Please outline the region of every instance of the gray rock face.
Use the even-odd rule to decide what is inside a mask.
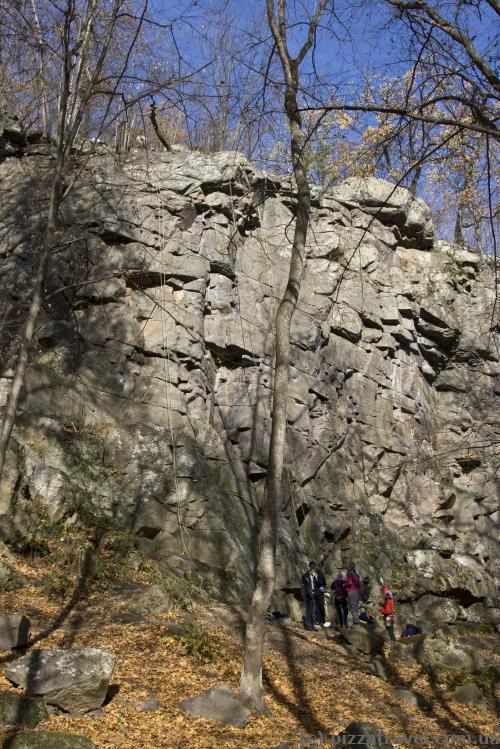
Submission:
[[[115,662],[115,655],[93,648],[65,650],[35,650],[16,661],[4,671],[6,677],[15,684],[23,687],[29,695],[41,695],[46,704],[53,705],[73,714],[81,714],[100,707],[104,702]]]
[[[25,646],[29,640],[30,632],[30,621],[26,616],[14,614],[0,614],[0,649],[7,650]]]
[[[0,725],[20,725],[29,728],[33,728],[40,722],[48,718],[48,714],[45,704],[41,698],[28,698],[7,692],[0,692]]]
[[[18,155],[22,147],[27,145],[26,138],[21,123],[17,118],[12,116],[4,110],[0,110],[0,155],[7,156]]]
[[[239,728],[245,728],[251,717],[251,711],[244,706],[238,696],[232,691],[228,685],[222,684],[205,691],[193,698],[179,702],[179,707],[186,712],[196,717],[203,717],[227,725],[233,726]]]
[[[189,571],[201,576],[206,594],[246,606],[254,584],[258,507],[264,490],[270,430],[273,375],[274,316],[286,283],[295,213],[291,181],[261,173],[238,153],[206,155],[187,151],[155,154],[154,163],[133,150],[120,160],[108,154],[90,155],[62,210],[68,250],[55,254],[47,290],[52,296],[40,320],[37,352],[29,366],[20,417],[13,433],[0,490],[0,537],[32,537],[44,516],[56,523],[84,511],[134,533],[142,552],[173,567],[189,555]],[[300,575],[311,554],[324,561],[328,577],[354,557],[362,574],[392,580],[401,621],[424,617],[437,626],[498,621],[495,579],[499,573],[498,440],[500,434],[498,328],[491,323],[494,299],[493,276],[488,260],[434,239],[429,207],[405,190],[373,178],[349,181],[313,201],[304,280],[292,324],[287,449],[277,560],[278,575],[274,608],[296,613]],[[35,196],[46,193],[47,158],[27,152],[29,174],[17,157],[0,162],[0,273],[5,331],[16,332],[15,321],[23,319],[37,264],[31,241],[44,222]],[[0,344],[7,366],[0,376],[0,409],[6,397],[14,338],[3,332]]]
[[[334,189],[333,197],[340,202],[350,207],[360,207],[365,213],[375,217],[380,222],[399,229],[401,244],[408,246],[415,246],[421,249],[430,249],[434,235],[434,230],[431,213],[427,205],[421,200],[415,197],[405,188],[397,187],[384,180],[373,177],[367,178],[350,178]],[[365,224],[370,228],[370,221]]]

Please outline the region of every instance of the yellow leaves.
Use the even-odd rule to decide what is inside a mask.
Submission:
[[[424,695],[433,708],[426,714],[404,705],[390,695],[393,688],[389,682],[363,673],[364,663],[355,656],[346,654],[335,640],[318,640],[315,634],[305,633],[297,624],[287,627],[285,638],[281,628],[270,628],[264,664],[264,680],[270,716],[256,716],[243,731],[185,715],[178,707],[179,702],[223,681],[238,691],[242,647],[238,627],[221,626],[219,610],[195,606],[194,616],[199,630],[208,634],[216,660],[200,661],[186,654],[186,647],[176,638],[169,637],[163,623],[172,616],[162,615],[161,620],[136,625],[120,623],[119,615],[126,602],[107,591],[91,591],[65,619],[60,627],[52,632],[49,627],[61,615],[61,607],[46,600],[34,585],[18,592],[0,595],[0,610],[33,610],[32,623],[36,633],[46,629],[48,634],[37,644],[41,647],[72,647],[93,646],[108,649],[118,656],[112,680],[112,696],[101,717],[52,716],[40,726],[41,730],[62,731],[89,736],[98,749],[262,749],[289,741],[295,746],[302,730],[305,736],[316,733],[320,725],[325,734],[336,734],[354,719],[376,722],[388,736],[408,733],[445,735],[443,727],[453,721],[475,726],[486,734],[494,732],[495,716],[491,710],[481,711],[456,705],[446,685],[432,684],[418,665],[410,669],[391,660],[391,666],[400,684]],[[143,712],[137,702],[151,692],[155,693],[160,706],[156,712]],[[39,580],[48,568],[39,563],[22,566],[33,581]],[[0,671],[0,689],[14,689]],[[494,648],[494,640],[484,638],[485,647]]]

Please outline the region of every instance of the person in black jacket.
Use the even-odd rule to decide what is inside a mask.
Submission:
[[[330,622],[326,622],[325,598],[326,584],[326,577],[322,568],[314,561],[309,564],[314,565],[314,569],[316,570],[318,582],[317,599],[317,623],[321,626],[330,626]]]
[[[311,562],[307,571],[302,577],[301,582],[301,595],[305,608],[305,615],[303,619],[305,630],[313,630],[320,627],[317,623],[318,617],[318,594],[320,586],[317,566],[314,562]]]

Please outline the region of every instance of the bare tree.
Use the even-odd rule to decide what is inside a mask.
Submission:
[[[0,479],[2,475],[8,445],[21,393],[23,387],[36,325],[42,303],[47,272],[52,250],[56,244],[58,213],[64,194],[64,174],[68,158],[82,122],[101,77],[117,29],[124,0],[112,0],[109,4],[94,0],[66,0],[60,8],[58,47],[58,58],[60,62],[60,89],[58,98],[57,127],[55,140],[56,160],[51,183],[48,213],[39,255],[37,273],[27,316],[21,335],[12,381],[5,408],[0,433]],[[40,45],[40,25],[36,15],[35,26],[35,42]],[[100,35],[95,34],[96,27],[101,31]],[[144,13],[147,7],[147,0],[145,0]]]
[[[289,128],[292,164],[296,187],[296,215],[287,286],[277,311],[275,322],[275,349],[272,422],[265,496],[262,504],[257,573],[258,579],[248,613],[240,687],[242,699],[258,711],[265,711],[265,704],[262,677],[262,666],[264,639],[264,617],[272,597],[275,581],[275,562],[277,541],[278,511],[280,504],[286,434],[286,405],[289,374],[290,324],[298,300],[305,262],[305,248],[310,215],[310,192],[304,148],[305,139],[298,99],[300,88],[300,66],[315,42],[318,25],[329,0],[319,0],[314,13],[308,24],[307,37],[296,56],[291,55],[288,42],[288,26],[286,14],[286,0],[278,0],[277,11],[273,0],[266,0],[267,16],[283,72],[285,85],[284,106]]]

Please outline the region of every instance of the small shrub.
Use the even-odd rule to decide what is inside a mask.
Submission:
[[[49,546],[42,540],[33,538],[29,540],[18,538],[11,543],[11,546],[16,553],[22,556],[28,557],[32,559],[39,558],[44,558],[49,556],[51,552]]]
[[[41,591],[44,596],[48,598],[53,598],[59,600],[65,599],[72,590],[74,586],[74,581],[68,575],[55,573],[51,572],[44,576],[42,580]]]
[[[429,279],[427,283],[426,292],[428,296],[432,296],[436,295],[439,290],[438,286],[434,280]]]
[[[216,650],[218,643],[217,639],[212,635],[204,631],[197,624],[193,624],[189,626],[184,635],[180,636],[178,640],[184,648],[186,654],[198,661],[209,661],[213,662],[217,659]]]
[[[62,424],[63,430],[70,433],[82,434],[100,440],[104,439],[112,428],[112,425],[106,422],[99,422],[93,421],[89,424],[82,417],[76,417],[73,419],[68,420]]]

